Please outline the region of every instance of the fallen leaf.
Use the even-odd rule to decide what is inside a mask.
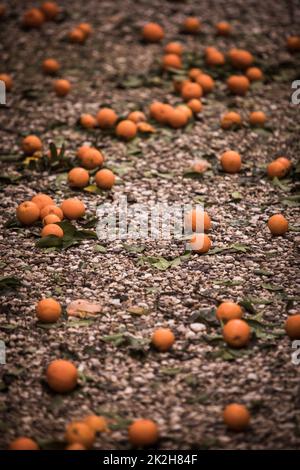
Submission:
[[[69,317],[77,317],[83,319],[90,317],[96,316],[98,314],[102,312],[102,308],[100,304],[91,302],[84,299],[78,299],[74,301],[73,301],[67,306],[66,310]]]

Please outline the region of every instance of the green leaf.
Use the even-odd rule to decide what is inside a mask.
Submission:
[[[84,188],[84,191],[91,193],[99,194],[103,194],[103,192],[100,188],[99,189],[97,185],[89,185]]]
[[[255,315],[256,313],[256,311],[254,307],[249,299],[250,298],[245,298],[239,302],[239,306],[240,304],[244,309],[250,313]]]
[[[101,245],[97,244],[96,246],[95,244],[94,251],[97,252],[101,253],[105,253],[107,252],[107,248]]]
[[[130,253],[142,253],[146,248],[146,246],[144,245],[131,245],[124,243],[123,246],[126,251]]]
[[[276,292],[281,291],[283,291],[284,290],[282,286],[278,286],[266,283],[264,283],[263,282],[262,287],[267,290]]]
[[[11,276],[5,276],[0,278],[0,291],[7,290],[5,289],[17,288],[21,286],[22,285],[21,281],[17,277]]]

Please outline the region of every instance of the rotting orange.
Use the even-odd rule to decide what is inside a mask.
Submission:
[[[187,123],[189,118],[188,117],[186,112],[181,109],[176,108],[175,110],[174,107],[170,113],[169,112],[168,119],[168,123],[172,128],[177,129],[184,127]]]
[[[300,339],[300,313],[295,313],[297,314],[289,315],[285,323],[285,330],[288,336],[292,339]]]
[[[45,206],[50,205],[55,205],[54,200],[49,196],[45,194],[41,193],[39,193],[32,197],[31,201],[35,203],[39,208],[40,210],[44,208]]]
[[[267,225],[273,236],[274,235],[281,235],[285,234],[288,230],[289,226],[287,219],[281,214],[275,214],[269,218]]]
[[[47,20],[52,20],[56,18],[60,12],[60,9],[57,3],[55,2],[49,1],[45,1],[47,2],[42,3],[41,8],[40,6],[42,12],[43,12]]]
[[[118,117],[114,110],[113,110],[109,108],[103,108],[98,111],[96,118],[101,129],[108,129],[114,127],[118,119]]]
[[[79,167],[74,167],[76,168],[71,169],[68,174],[68,181],[70,186],[72,187],[79,188],[83,188],[88,185],[89,181],[89,174],[87,170],[83,168]]]
[[[52,214],[57,215],[60,219],[61,221],[63,218],[63,213],[61,209],[57,206],[54,204],[48,204],[50,205],[46,205],[41,209],[40,213],[40,217],[42,220],[48,215]]]
[[[226,426],[230,429],[236,431],[242,431],[248,427],[250,423],[250,414],[247,408],[243,405],[235,403],[231,403],[224,408],[223,415],[223,419]]]
[[[27,155],[31,155],[35,153],[36,152],[41,151],[43,146],[42,141],[35,135],[29,135],[23,139],[22,144],[22,148],[23,152]]]
[[[196,83],[198,83],[201,87],[203,91],[204,94],[206,94],[210,92],[214,89],[215,83],[213,79],[210,75],[202,73],[196,77]]]
[[[239,172],[241,168],[242,163],[240,154],[234,151],[225,151],[221,156],[221,160],[220,158],[222,168],[225,172],[233,174]]]
[[[225,130],[229,129],[233,127],[237,127],[241,126],[242,122],[242,119],[239,113],[233,111],[229,111],[222,116],[221,121],[221,127]]]
[[[53,323],[57,321],[61,315],[62,311],[61,304],[54,299],[52,298],[47,298],[45,299],[41,299],[38,303],[36,307],[36,313],[38,320],[44,323]]]
[[[92,415],[94,414],[86,416],[83,420],[83,422],[89,426],[96,433],[106,432],[108,429],[108,423],[106,418],[102,416],[94,415]]]
[[[156,43],[154,42],[159,42],[163,39],[164,35],[164,31],[162,27],[158,24],[153,22],[148,22],[150,23],[145,24],[143,28],[142,33],[143,39],[147,41],[147,42],[151,42]]]
[[[70,392],[75,389],[76,385],[77,385],[78,375],[77,369],[73,363],[67,360],[62,359],[58,359],[52,361],[48,366],[46,372],[46,380],[50,388],[56,392],[61,393],[65,393]]]
[[[30,201],[26,201],[24,202],[23,202],[17,207],[16,212],[16,216],[19,221],[24,225],[30,225],[32,224],[38,220],[40,215],[40,210],[39,208],[34,202]]]
[[[53,214],[48,214],[50,215],[45,216],[42,221],[44,226],[45,225],[52,224],[60,222],[61,220],[57,215]]]
[[[234,67],[241,69],[245,69],[251,66],[254,60],[253,55],[249,52],[245,50],[241,49],[233,48],[228,52],[228,56],[229,60]]]
[[[250,82],[254,81],[258,81],[263,80],[263,73],[260,68],[256,67],[249,67],[248,69],[247,67],[246,73],[245,73]]]
[[[251,331],[249,326],[244,320],[238,319],[232,319],[227,322],[223,328],[223,337],[225,341],[230,347],[235,348],[240,348],[247,345],[249,343],[251,335]]]
[[[44,226],[41,232],[41,237],[43,238],[51,235],[55,236],[59,238],[63,238],[64,234],[64,233],[61,227],[55,223],[53,224],[48,224]]]
[[[179,56],[181,56],[183,52],[184,49],[182,44],[178,42],[170,42],[165,46],[164,51],[167,54],[175,54]]]
[[[273,177],[282,178],[286,175],[287,172],[286,167],[282,162],[275,160],[268,164],[267,169],[267,174],[269,178],[275,178]]]
[[[42,64],[42,68],[45,73],[49,74],[53,74],[57,73],[60,68],[60,65],[58,61],[54,59],[50,58],[49,59],[45,59]]]
[[[63,79],[59,79],[54,81],[53,86],[54,90],[57,95],[57,96],[62,97],[66,96],[71,90],[72,86],[69,80]]]
[[[5,85],[6,91],[11,91],[11,90],[13,86],[13,82],[12,77],[8,74],[0,74],[0,81],[3,81]]]
[[[247,77],[242,75],[233,75],[228,78],[226,82],[229,90],[234,94],[242,96],[246,94],[250,86],[250,83]]]
[[[84,33],[80,28],[76,27],[75,27],[68,33],[68,37],[71,43],[83,44],[85,41],[86,37]]]
[[[169,350],[171,348],[175,341],[175,337],[172,331],[168,328],[159,328],[154,331],[151,340],[152,345],[159,351],[161,352],[165,352]]]
[[[216,315],[218,319],[224,322],[225,321],[229,321],[229,320],[242,318],[243,314],[243,311],[241,307],[237,304],[233,302],[222,302],[218,307],[216,311]]]
[[[103,165],[104,159],[102,153],[98,150],[92,147],[85,151],[81,158],[81,162],[85,169],[91,170],[94,169]]]
[[[130,113],[129,114],[127,118],[127,119],[137,124],[140,122],[142,122],[146,121],[146,117],[144,113],[141,111],[134,111]]]
[[[289,36],[287,39],[287,47],[289,51],[294,52],[300,51],[300,36],[298,35],[292,35],[294,36]]]
[[[194,34],[198,32],[199,31],[201,27],[201,23],[199,19],[191,16],[192,17],[188,17],[184,20],[183,27],[186,32]]]
[[[67,425],[65,435],[65,440],[70,444],[79,444],[83,445],[87,449],[91,449],[94,443],[95,439],[95,434],[94,430],[85,423],[80,421],[72,422]]]
[[[195,99],[199,99],[203,95],[203,91],[201,86],[197,83],[193,82],[190,81],[183,84],[181,91],[181,95],[184,100],[188,101],[195,98]]]
[[[128,437],[131,444],[135,447],[144,447],[152,445],[156,443],[159,437],[159,432],[157,424],[153,421],[148,419],[138,419],[131,424],[128,429]]]
[[[103,189],[108,190],[112,188],[115,183],[115,176],[113,172],[111,170],[107,169],[102,169],[97,172],[95,176],[95,181],[97,186],[101,189]]]
[[[207,160],[203,159],[198,159],[200,160],[197,160],[193,163],[192,168],[193,171],[199,173],[203,173],[211,166]]]
[[[134,138],[136,136],[137,132],[137,127],[135,123],[130,120],[127,119],[125,120],[120,121],[116,127],[116,135],[126,140],[130,140]]]
[[[94,117],[90,114],[85,113],[80,116],[80,123],[82,126],[83,127],[88,129],[89,128],[95,128],[97,124],[97,121],[95,117]]]
[[[180,57],[176,54],[166,54],[165,56],[164,54],[162,61],[162,65],[165,70],[172,69],[181,69],[182,67],[182,61]]]
[[[22,18],[22,23],[24,27],[29,28],[40,28],[45,21],[45,16],[41,10],[37,8],[31,8],[25,12]]]
[[[210,238],[204,233],[195,233],[189,242],[191,250],[201,254],[207,253],[210,249],[212,244]]]
[[[39,446],[38,445],[35,441],[30,438],[26,437],[19,437],[12,441],[9,445],[8,449],[11,450],[20,450],[24,451],[31,450],[39,450]]]
[[[200,100],[195,98],[193,99],[192,99],[187,102],[187,106],[196,114],[202,111],[202,104]]]
[[[70,198],[63,201],[60,207],[65,217],[70,220],[75,220],[81,218],[85,215],[85,206],[83,202],[76,198]]]
[[[216,24],[216,30],[217,34],[223,36],[227,36],[231,34],[232,32],[232,27],[229,23],[225,21],[221,21]]]

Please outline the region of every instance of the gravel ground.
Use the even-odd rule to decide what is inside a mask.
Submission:
[[[62,441],[66,423],[91,412],[107,415],[114,425],[110,432],[97,437],[97,449],[128,449],[127,423],[137,417],[150,417],[158,423],[161,431],[159,449],[297,449],[300,443],[300,400],[299,367],[291,363],[292,343],[283,333],[283,323],[287,315],[299,311],[297,248],[299,241],[299,211],[293,198],[298,184],[292,177],[279,186],[266,179],[264,166],[278,155],[286,155],[296,164],[299,157],[299,105],[290,105],[291,83],[299,71],[299,55],[291,56],[285,49],[286,36],[295,32],[300,19],[300,2],[248,1],[123,1],[67,0],[61,3],[65,13],[59,22],[48,23],[39,31],[23,31],[18,25],[23,3],[11,0],[9,4],[9,15],[1,24],[1,72],[11,72],[16,84],[6,107],[1,107],[1,174],[10,177],[1,179],[1,276],[14,276],[22,282],[20,287],[1,292],[0,330],[7,349],[7,364],[0,366],[1,449],[17,435],[29,435],[50,448]],[[79,196],[86,204],[89,217],[95,215],[96,205],[126,194],[130,202],[146,203],[160,201],[187,203],[203,202],[212,219],[211,237],[214,249],[239,244],[246,246],[244,251],[226,250],[204,256],[193,254],[178,265],[162,271],[147,263],[147,257],[177,258],[184,253],[184,244],[177,240],[136,242],[137,251],[119,242],[105,243],[87,240],[66,250],[46,250],[35,247],[37,228],[4,228],[4,223],[13,216],[16,205],[34,195],[38,190],[48,193],[59,203],[64,197]],[[199,118],[185,130],[160,129],[152,136],[126,144],[100,132],[83,130],[76,124],[81,112],[95,113],[105,103],[122,115],[137,107],[146,110],[151,101],[159,99],[174,103],[179,100],[171,92],[171,82],[163,78],[161,86],[131,88],[129,76],[154,75],[162,49],[161,45],[143,45],[138,32],[143,23],[152,20],[165,26],[167,40],[179,39],[202,58],[203,47],[213,44],[225,51],[232,46],[244,47],[253,53],[266,75],[265,84],[253,86],[245,99],[228,96],[223,79],[217,80],[216,91],[203,100],[204,109]],[[45,142],[65,143],[67,156],[73,157],[77,148],[85,142],[96,144],[106,154],[107,166],[119,172],[119,182],[110,194],[77,193],[66,186],[65,174],[20,170],[20,139],[31,132],[40,135]],[[221,330],[213,315],[216,304],[222,299],[249,300],[257,312],[245,314],[257,334],[247,349],[232,353],[218,337]],[[65,306],[72,300],[81,298],[102,303],[103,312],[93,319],[72,322],[65,317],[49,329],[37,324],[34,311],[35,305],[42,296],[54,296]],[[49,391],[43,381],[45,368],[50,361],[61,357],[71,358],[81,371],[80,386],[71,395],[59,396]],[[270,119],[266,130],[254,130],[245,125],[237,131],[222,131],[219,124],[220,115],[229,108],[238,109],[245,120],[251,110],[264,110]],[[44,57],[56,57],[63,65],[62,75],[72,81],[75,90],[65,99],[56,98],[51,89],[51,79],[42,76],[40,65]],[[220,416],[225,405],[232,401],[244,403],[252,412],[251,428],[246,432],[235,433],[227,431]],[[164,355],[153,351],[146,342],[157,326],[169,326],[176,334],[176,345]],[[218,156],[227,149],[237,150],[243,158],[243,169],[239,175],[226,175],[219,170]],[[96,31],[84,46],[72,45],[64,39],[71,27],[81,21],[90,21]],[[284,212],[292,228],[285,236],[272,238],[266,226],[269,215]],[[203,34],[193,37],[178,33],[184,16],[194,14],[203,20]],[[195,158],[208,157],[213,169],[197,180],[182,177]],[[215,38],[213,24],[224,19],[231,22],[236,32],[229,38]],[[123,333],[124,342],[118,346],[103,337]],[[141,307],[140,315],[132,314],[132,307]],[[128,336],[139,339],[128,344]],[[26,8],[39,2],[27,1]],[[269,324],[266,332],[260,321]]]

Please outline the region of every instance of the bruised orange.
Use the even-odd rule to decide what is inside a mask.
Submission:
[[[196,83],[198,83],[201,87],[203,91],[204,94],[206,94],[210,92],[214,89],[215,83],[213,79],[210,75],[202,73],[196,77]]]
[[[30,225],[37,221],[39,218],[40,214],[40,210],[39,208],[34,202],[30,201],[25,201],[18,206],[16,210],[16,215],[18,220],[24,225]]]
[[[46,298],[48,299],[43,299],[39,301],[36,307],[36,314],[39,321],[46,323],[52,323],[57,321],[61,315],[62,311],[61,305],[55,299],[51,298]]]
[[[247,345],[250,341],[251,331],[249,326],[244,320],[238,319],[230,319],[223,328],[223,337],[225,341],[230,347],[235,348],[240,348]]]
[[[115,183],[115,176],[113,172],[111,170],[107,169],[102,169],[97,172],[95,176],[95,181],[97,186],[101,189],[105,189],[107,190],[112,188],[112,187]]]
[[[116,114],[112,109],[108,108],[103,108],[98,111],[96,118],[101,129],[108,129],[114,127],[118,118]]]
[[[9,450],[20,450],[24,451],[31,450],[39,450],[39,446],[38,445],[35,441],[30,438],[26,437],[19,437],[12,441],[9,445]]]
[[[231,403],[224,408],[223,415],[223,419],[226,426],[230,429],[236,431],[241,431],[245,429],[249,426],[250,420],[250,414],[247,408],[243,405],[235,403]]]
[[[23,139],[22,144],[22,148],[23,152],[27,155],[31,155],[35,153],[36,152],[41,151],[43,146],[42,141],[35,135],[29,135]]]
[[[221,127],[226,130],[227,129],[231,129],[229,128],[241,126],[242,122],[242,120],[240,114],[236,112],[232,111],[231,111],[224,114],[221,119]]]
[[[221,159],[221,165],[223,170],[228,173],[236,173],[240,171],[241,167],[241,157],[237,152],[233,151],[227,151],[222,154]]]
[[[164,50],[166,54],[175,54],[179,56],[181,56],[183,52],[183,48],[184,49],[182,44],[178,42],[170,42],[165,46]]]
[[[195,98],[193,98],[187,102],[187,105],[195,114],[201,112],[202,110],[202,104],[200,100]]]
[[[153,421],[148,419],[138,419],[131,424],[128,429],[128,437],[131,444],[135,447],[144,447],[152,445],[156,443],[159,437],[159,432],[157,424]]]
[[[195,233],[192,237],[189,243],[190,245],[191,250],[201,254],[207,253],[210,249],[212,244],[210,238],[204,233]]]
[[[246,71],[246,75],[250,82],[254,81],[258,81],[263,80],[263,73],[260,68],[256,67],[248,67]]]
[[[159,328],[154,331],[154,332],[151,339],[151,342],[154,347],[161,352],[165,352],[169,350],[171,348],[175,341],[175,337],[172,331],[168,328]]]
[[[42,68],[45,73],[49,74],[53,74],[57,73],[60,68],[60,65],[58,61],[54,59],[50,58],[49,59],[45,59],[42,64]]]
[[[22,24],[27,28],[38,28],[42,26],[42,25],[45,21],[45,16],[42,11],[37,8],[32,8],[24,12],[22,19]]]
[[[71,90],[72,86],[70,82],[68,80],[64,79],[59,79],[54,81],[53,86],[54,90],[57,95],[57,96],[62,97],[66,96]]]
[[[48,224],[44,226],[41,232],[41,237],[43,238],[51,235],[61,238],[64,236],[64,233],[62,229],[59,225],[55,224]]]
[[[137,127],[135,123],[130,120],[126,119],[119,122],[116,128],[116,135],[126,140],[130,140],[134,138],[136,136],[137,132]]]
[[[300,339],[300,314],[298,313],[293,315],[288,316],[288,317],[285,323],[285,330],[288,336],[292,339]]]
[[[85,168],[91,170],[103,165],[104,159],[104,157],[100,151],[92,147],[87,149],[84,153],[81,158],[81,162],[84,167]]]
[[[229,320],[242,318],[243,314],[243,311],[241,307],[237,304],[233,302],[222,302],[218,307],[216,311],[216,315],[219,320],[224,321],[229,321]]]
[[[216,24],[216,31],[218,35],[225,36],[230,35],[232,31],[232,27],[228,22],[222,21]]]
[[[253,56],[250,52],[246,51],[247,50],[232,48],[228,53],[229,60],[234,67],[241,69],[245,69],[251,66],[254,60]]]
[[[169,54],[164,55],[162,61],[162,65],[165,70],[170,69],[181,69],[182,67],[182,62],[180,56],[176,55],[178,54],[173,54],[169,53]]]
[[[89,181],[89,174],[87,170],[83,168],[79,167],[74,167],[76,168],[71,169],[68,174],[68,181],[70,186],[73,187],[79,188],[83,188],[88,185]]]
[[[246,76],[238,75],[233,75],[228,78],[226,83],[227,83],[228,88],[233,94],[240,95],[242,96],[246,94],[250,86],[250,82]]]
[[[85,128],[95,128],[97,124],[97,122],[96,118],[89,114],[85,113],[80,116],[80,124]]]
[[[46,372],[46,379],[48,384],[50,388],[56,392],[61,393],[65,393],[70,392],[75,389],[76,385],[77,385],[78,375],[77,369],[73,363],[67,360],[58,359],[51,362],[48,366]]]
[[[36,204],[39,208],[40,210],[44,208],[45,206],[50,205],[55,205],[55,204],[52,198],[46,194],[40,193],[38,194],[37,194],[33,197],[32,197],[31,201]]]
[[[57,206],[54,204],[44,205],[40,212],[40,217],[42,220],[48,215],[53,214],[59,217],[61,221],[63,218],[63,213],[61,209]]]
[[[75,220],[80,218],[84,216],[85,214],[85,206],[83,202],[76,198],[70,198],[63,201],[60,207],[65,217],[70,220]]]
[[[153,22],[148,22],[150,23],[145,24],[143,28],[142,33],[143,39],[147,41],[147,42],[151,42],[156,43],[154,42],[159,42],[163,39],[164,35],[164,31],[162,27],[158,24]]]
[[[201,26],[201,23],[199,19],[195,17],[187,17],[184,21],[183,26],[184,30],[189,33],[196,33],[200,30]]]
[[[203,95],[203,91],[201,86],[197,83],[193,82],[190,81],[183,84],[181,91],[181,95],[184,100],[188,101],[195,98],[198,99]]]
[[[273,235],[281,235],[285,234],[288,230],[289,226],[288,222],[285,217],[281,214],[276,214],[272,216],[271,216],[268,221],[268,227],[272,234]]]
[[[8,74],[0,74],[0,81],[4,82],[6,90],[7,91],[11,91],[11,90],[13,86],[13,82],[12,77]]]

